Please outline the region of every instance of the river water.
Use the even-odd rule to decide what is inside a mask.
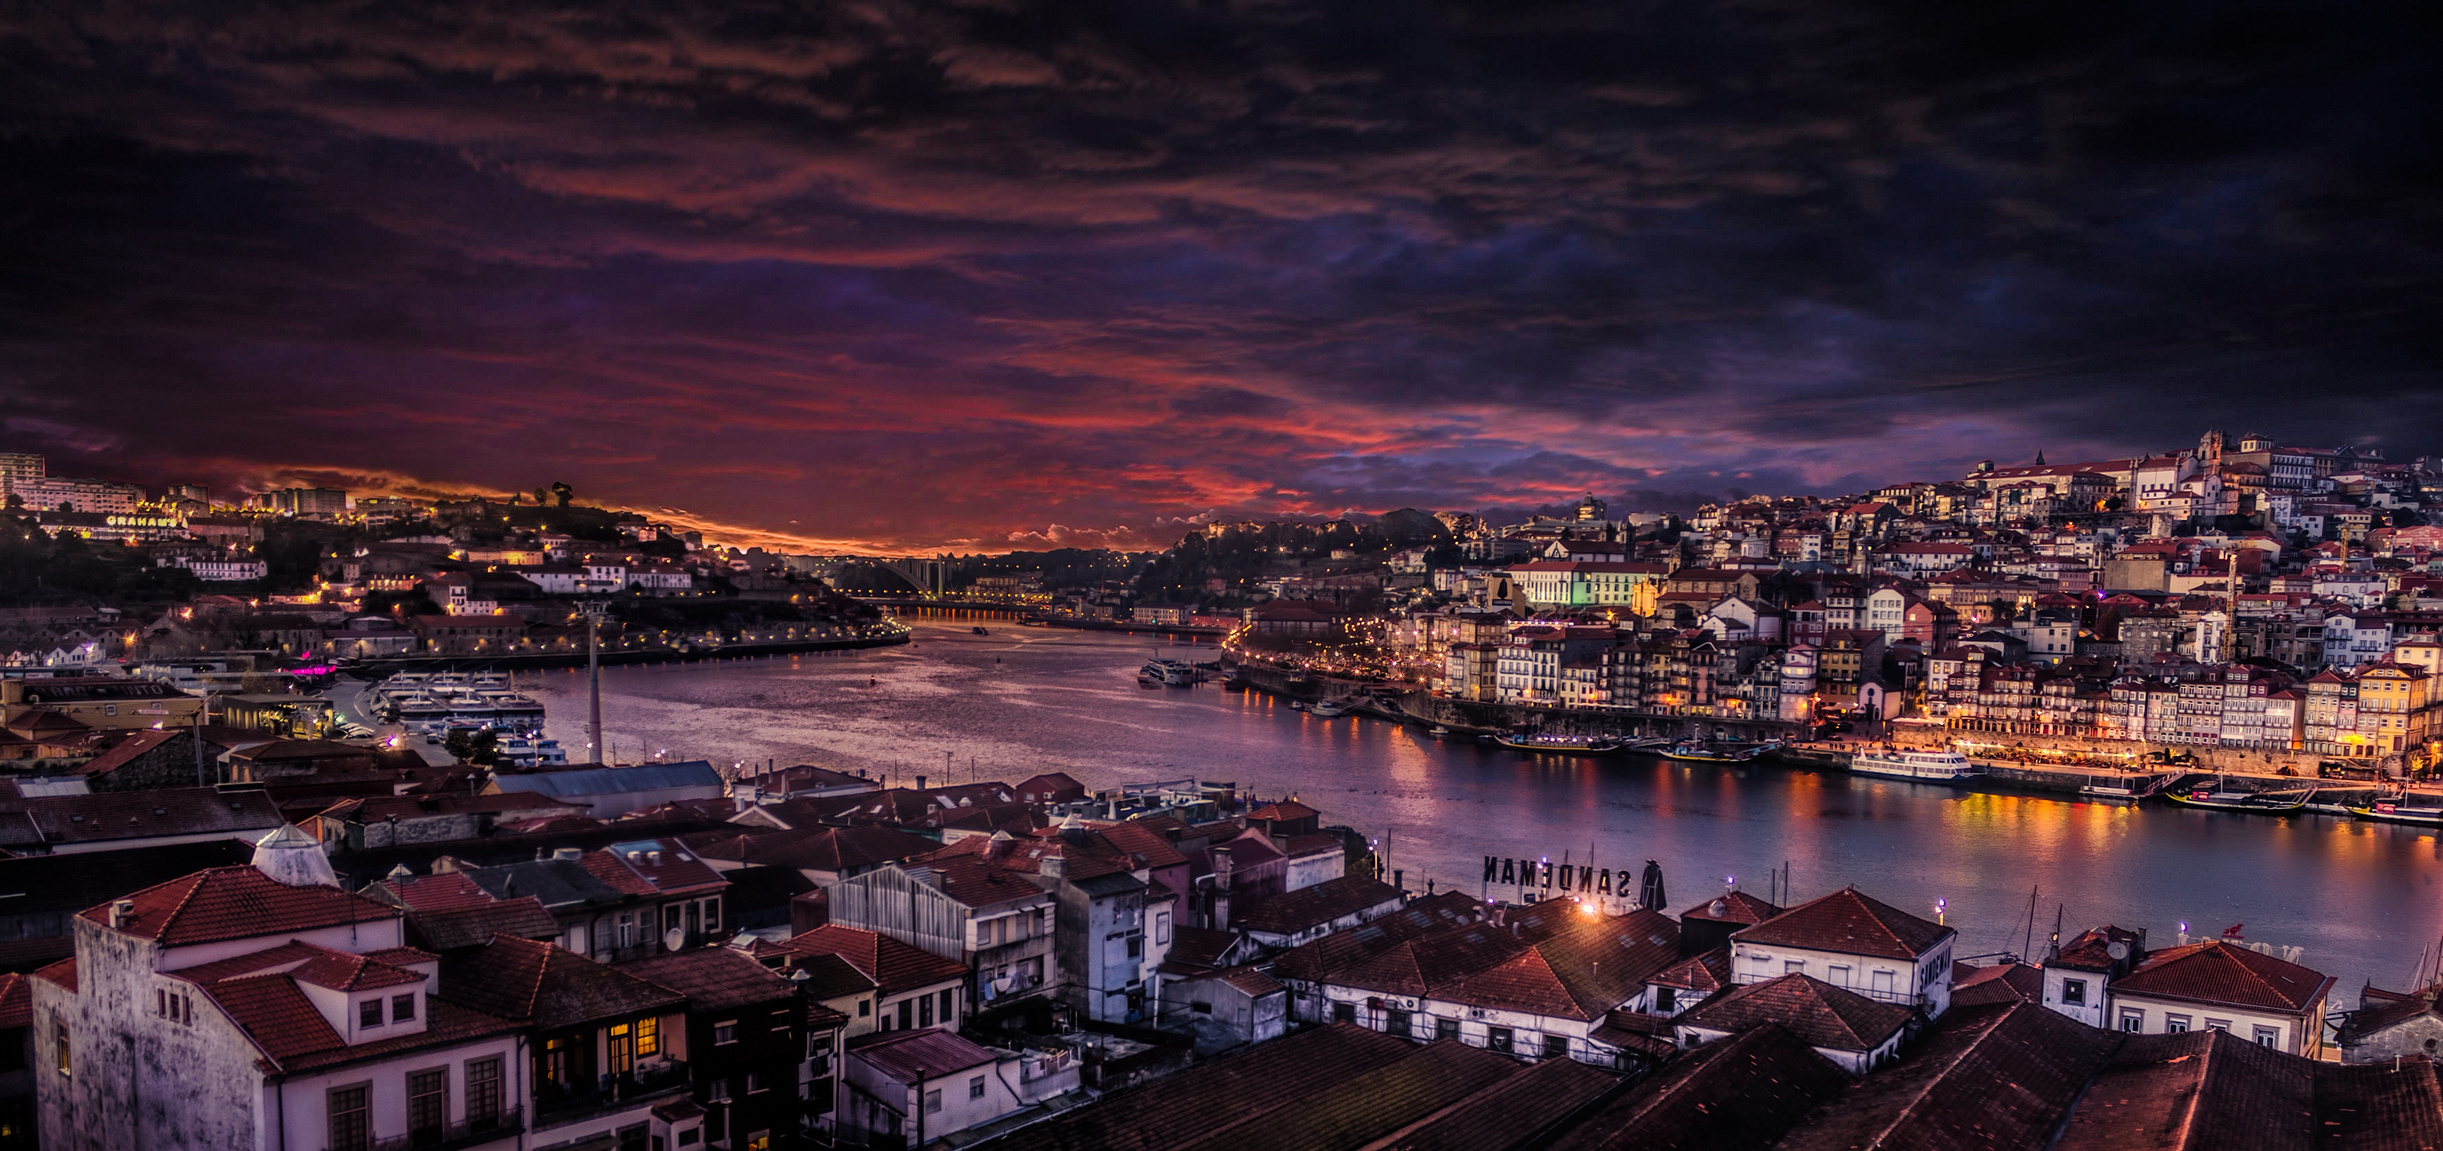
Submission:
[[[1062,769],[1090,787],[1190,777],[1233,781],[1266,797],[1291,795],[1382,841],[1411,888],[1436,884],[1482,894],[1483,856],[1567,858],[1615,870],[1660,860],[1674,908],[1691,905],[1731,881],[1763,894],[1768,873],[1786,861],[1800,900],[1846,884],[1923,915],[1945,901],[1963,955],[2019,950],[2029,934],[2030,888],[2038,889],[2033,939],[2039,953],[2061,907],[2065,934],[2106,922],[2148,930],[2150,946],[2169,946],[2183,923],[2205,935],[2242,923],[2246,939],[2305,948],[2302,962],[2338,977],[2335,1006],[2355,1006],[2361,981],[2402,988],[2443,927],[2436,882],[2443,851],[2433,831],[2309,815],[2282,820],[2154,807],[2132,808],[1759,766],[1739,771],[1647,759],[1569,759],[1431,738],[1421,729],[1350,717],[1321,720],[1256,693],[1138,687],[1133,672],[1164,640],[990,624],[992,635],[972,636],[968,625],[918,622],[912,646],[748,661],[616,668],[604,671],[606,739],[621,762],[648,755],[889,772],[893,782],[1022,778]],[[584,673],[548,672],[524,686],[549,706],[548,732],[579,758],[586,743]],[[1169,654],[1211,659],[1214,650],[1170,648]]]

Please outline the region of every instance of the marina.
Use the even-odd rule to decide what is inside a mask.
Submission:
[[[607,736],[619,756],[806,763],[885,774],[894,783],[995,778],[1015,783],[1041,771],[1064,770],[1090,787],[1200,776],[1302,800],[1380,840],[1409,885],[1478,888],[1481,857],[1534,851],[1604,865],[1658,858],[1688,891],[1754,884],[1787,860],[1801,896],[1847,881],[1925,906],[1944,898],[1966,954],[2020,948],[2029,882],[2038,882],[2073,923],[2112,921],[2173,936],[2181,923],[2247,924],[2249,937],[2298,946],[2345,983],[2401,984],[2443,926],[2443,847],[2434,828],[2308,811],[2281,818],[2056,791],[2010,790],[2012,767],[1980,760],[1989,773],[1966,787],[1860,776],[1794,747],[1744,763],[1674,761],[1629,748],[1608,756],[1520,752],[1460,731],[1438,738],[1424,725],[1315,717],[1268,693],[1216,687],[1141,692],[1132,673],[1158,650],[1153,639],[1055,629],[1012,629],[977,638],[961,625],[919,624],[915,647],[710,664],[620,668],[603,674]],[[545,732],[573,749],[584,747],[584,674],[563,671],[519,680],[550,712]],[[2094,785],[2141,788],[2158,776],[2095,774]]]

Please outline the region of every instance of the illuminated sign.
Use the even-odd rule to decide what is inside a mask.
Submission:
[[[1556,894],[1627,895],[1634,893],[1637,874],[1626,868],[1617,871],[1567,863],[1556,864],[1548,859],[1520,859],[1485,856],[1483,880],[1486,885],[1516,886],[1523,890],[1531,888]]]

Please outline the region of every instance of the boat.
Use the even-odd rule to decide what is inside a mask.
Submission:
[[[1139,677],[1165,685],[1182,687],[1193,686],[1200,677],[1196,668],[1187,661],[1157,658],[1147,660],[1138,672]]]
[[[2210,810],[2272,815],[2291,815],[2304,810],[2316,791],[2312,788],[2301,791],[2251,793],[2208,789],[2201,786],[2184,791],[2167,791],[2163,793],[2165,799],[2178,806]]]
[[[991,634],[988,628],[980,626],[971,627],[971,634],[981,636],[987,636]]]
[[[546,710],[543,704],[524,694],[512,691],[484,691],[479,693],[479,697],[490,703],[494,717],[491,724],[499,731],[524,733],[541,731],[546,717]]]
[[[1452,734],[1452,730],[1446,726],[1437,724],[1429,728],[1427,734],[1434,737],[1447,737]]]
[[[1973,778],[1983,775],[1984,771],[1958,752],[1945,749],[1937,751],[1893,750],[1874,752],[1860,752],[1853,755],[1849,768],[1853,774],[1924,781],[1947,782]]]
[[[536,737],[511,736],[500,739],[496,746],[496,753],[502,761],[512,766],[526,768],[567,765],[566,753],[555,739]]]
[[[2413,806],[2402,803],[2402,797],[2376,799],[2365,807],[2354,806],[2347,809],[2353,816],[2371,821],[2428,826],[2443,826],[2443,806]]]
[[[1730,763],[1746,762],[1755,758],[1761,753],[1757,748],[1737,751],[1719,748],[1703,743],[1692,741],[1682,741],[1651,753],[1663,759],[1684,762]]]
[[[1610,754],[1619,751],[1622,746],[1618,740],[1605,737],[1583,737],[1518,733],[1498,736],[1497,742],[1502,746],[1517,750],[1539,753],[1592,755]]]
[[[1348,709],[1345,705],[1330,701],[1317,701],[1308,707],[1309,713],[1322,718],[1336,718],[1346,714]]]

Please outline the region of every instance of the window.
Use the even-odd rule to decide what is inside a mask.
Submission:
[[[736,1032],[736,1022],[732,1020],[715,1023],[713,1030],[713,1040],[716,1045],[735,1043],[737,1039]]]
[[[696,1144],[701,1136],[701,1128],[689,1128],[678,1133],[676,1137],[679,1146],[690,1146]]]
[[[2167,1014],[2165,1018],[2165,1033],[2184,1033],[2190,1030],[2190,1017],[2183,1015],[2173,1015]]]
[[[633,1070],[636,1056],[634,1024],[622,1023],[608,1027],[606,1034],[607,1071],[613,1075],[625,1075]]]
[[[665,934],[679,929],[681,922],[681,911],[679,905],[675,904],[664,905],[662,916],[662,930]]]
[[[897,1025],[899,1029],[911,1029],[914,1025],[914,1004],[912,1000],[903,999],[897,1005]]]
[[[1214,1009],[1209,1002],[1191,1000],[1189,1006],[1191,1013],[1210,1015]]]
[[[981,1076],[975,1076],[968,1081],[968,1099],[973,1100],[982,1099],[985,1094],[985,1079]]]
[[[64,1077],[72,1076],[71,1042],[67,1025],[64,1021],[55,1021],[55,1064],[58,1074]]]
[[[945,989],[939,993],[939,1019],[946,1025],[953,1021],[954,1007],[954,992],[950,989]]]
[[[1674,1012],[1676,1005],[1676,989],[1669,987],[1656,987],[1653,1006],[1656,1013],[1669,1014]]]
[[[360,1002],[359,1008],[360,1027],[379,1027],[383,1023],[382,1002],[378,997]]]
[[[2206,1029],[2212,1031],[2230,1032],[2231,1026],[2230,1021],[2209,1018],[2204,1021]]]
[[[1143,941],[1141,936],[1131,935],[1126,942],[1126,956],[1131,959],[1141,958]]]
[[[422,1143],[436,1141],[440,1138],[447,1123],[447,1093],[448,1073],[445,1067],[410,1072],[407,1077],[408,1129],[411,1141]]]
[[[1543,1039],[1543,1055],[1547,1058],[1561,1058],[1567,1056],[1567,1038],[1562,1035],[1546,1034]]]
[[[1802,973],[1805,969],[1805,960],[1783,960],[1783,974]]]
[[[329,1151],[371,1151],[369,1103],[369,1083],[332,1089],[328,1092],[326,1113],[328,1121]]]
[[[501,1091],[501,1060],[497,1058],[469,1061],[465,1066],[465,1080],[467,1123],[472,1130],[487,1130],[498,1126],[503,1110]]]
[[[941,1092],[938,1088],[924,1092],[923,1111],[927,1114],[936,1114],[940,1113],[942,1106]]]
[[[1156,920],[1156,931],[1155,940],[1157,944],[1167,944],[1171,942],[1171,915],[1167,912],[1157,913]]]
[[[409,1021],[415,1019],[417,1003],[415,994],[409,993],[393,997],[391,1001],[391,1016],[394,1021]]]
[[[659,1017],[647,1017],[637,1021],[635,1025],[636,1037],[636,1053],[639,1057],[652,1056],[659,1053],[658,1032]]]
[[[2120,1029],[2127,1033],[2137,1033],[2141,1031],[2143,1026],[2143,1012],[2139,1010],[2124,1010],[2120,1016]]]
[[[923,1027],[930,1027],[934,1022],[934,998],[928,995],[918,997],[917,1001],[919,1009],[918,1018],[918,1026]]]
[[[872,1012],[873,1001],[869,999],[862,999],[858,1001],[858,1014],[860,1018],[870,1016]]]
[[[2254,1041],[2260,1046],[2270,1048],[2278,1048],[2280,1041],[2280,1032],[2278,1028],[2262,1026],[2256,1026],[2254,1030]]]
[[[708,1089],[708,1101],[715,1102],[728,1102],[732,1097],[729,1080],[725,1078],[711,1080]]]
[[[1332,1018],[1335,1023],[1355,1023],[1355,1004],[1347,1002],[1333,1002],[1332,1007]]]
[[[750,1072],[746,1078],[746,1092],[750,1095],[761,1093],[769,1089],[761,1072]]]
[[[706,899],[703,903],[703,928],[708,933],[720,931],[720,901],[718,897]]]
[[[1440,1040],[1456,1040],[1460,1038],[1460,1026],[1458,1020],[1446,1018],[1435,1018],[1435,1039]]]
[[[2084,1006],[2086,1002],[2086,981],[2082,979],[2065,979],[2062,987],[2061,1000],[2064,1005]]]
[[[1385,1018],[1385,1033],[1404,1038],[1412,1034],[1413,1026],[1411,1013],[1404,1009],[1393,1008],[1386,1011]]]
[[[782,1011],[772,1013],[770,1024],[770,1030],[777,1032],[787,1032],[791,1026],[791,1017],[789,1012]]]
[[[1846,988],[1850,986],[1850,978],[1851,968],[1847,965],[1836,964],[1828,966],[1827,982],[1840,987]]]
[[[650,1124],[640,1123],[619,1129],[616,1133],[618,1141],[616,1151],[647,1151],[650,1129]]]
[[[1513,1052],[1513,1033],[1510,1027],[1488,1027],[1488,1048],[1494,1051],[1507,1054]]]
[[[1870,989],[1876,997],[1889,1000],[1895,993],[1896,972],[1888,969],[1877,969],[1870,973]]]

